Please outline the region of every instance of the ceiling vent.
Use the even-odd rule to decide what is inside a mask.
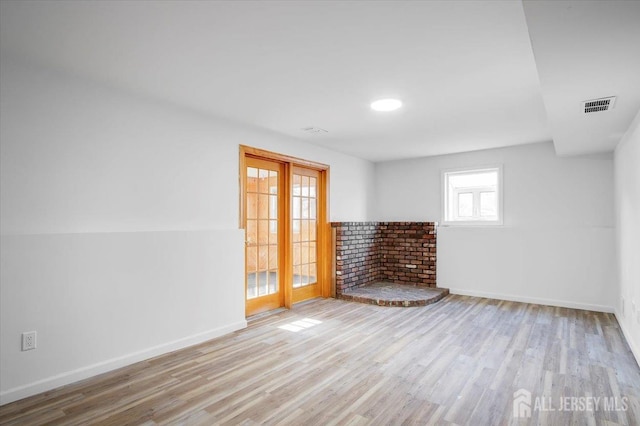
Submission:
[[[601,98],[584,101],[582,103],[582,107],[585,114],[609,110],[613,108],[616,100],[615,96],[610,97]]]
[[[306,127],[301,129],[302,130],[307,133],[312,134],[317,134],[328,133],[328,131],[324,129],[317,127]]]

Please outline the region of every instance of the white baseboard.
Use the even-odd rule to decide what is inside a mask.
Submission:
[[[10,389],[0,393],[0,406],[8,403],[82,380],[154,357],[201,343],[246,327],[248,323],[244,320],[210,330],[160,345],[84,367],[25,385]]]
[[[544,305],[593,311],[597,312],[614,313],[614,308],[609,306],[601,305],[588,304],[576,302],[540,298],[506,294],[485,292],[455,288],[449,288],[450,294],[455,294],[494,299]]]
[[[624,321],[621,321],[622,315],[616,309],[615,315],[619,325],[635,359],[640,367],[640,342],[634,340],[630,331],[626,326]]]

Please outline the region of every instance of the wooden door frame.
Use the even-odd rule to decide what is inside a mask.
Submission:
[[[321,295],[326,298],[331,296],[331,267],[332,263],[331,232],[329,221],[329,166],[324,164],[244,145],[239,145],[239,190],[239,229],[245,229],[246,216],[245,203],[246,179],[246,157],[252,157],[282,163],[284,167],[284,183],[285,191],[283,195],[284,201],[285,222],[288,226],[284,233],[284,247],[292,247],[292,221],[290,220],[293,173],[293,167],[297,166],[312,169],[319,172],[319,192],[322,196],[318,201],[318,283],[321,289]],[[284,306],[289,309],[292,305],[293,277],[293,265],[292,250],[287,249],[283,260],[284,288]],[[245,304],[246,302],[246,282],[245,284]]]

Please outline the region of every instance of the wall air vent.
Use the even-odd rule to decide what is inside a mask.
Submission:
[[[582,103],[582,107],[585,114],[596,112],[605,111],[609,110],[613,108],[616,100],[615,96],[610,97],[601,98],[584,101]]]
[[[301,129],[302,130],[307,133],[312,134],[317,134],[328,133],[328,131],[324,129],[317,127],[306,127]]]

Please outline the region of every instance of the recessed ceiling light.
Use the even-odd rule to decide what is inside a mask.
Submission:
[[[383,112],[392,111],[398,109],[402,106],[402,102],[397,99],[387,98],[389,99],[383,99],[377,100],[371,103],[371,108],[376,111],[385,111]]]

